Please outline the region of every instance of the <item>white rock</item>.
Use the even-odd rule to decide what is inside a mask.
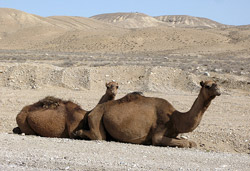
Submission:
[[[204,75],[209,77],[210,75],[210,73],[209,72],[205,72]]]
[[[186,139],[188,139],[188,137],[183,135],[179,138]]]

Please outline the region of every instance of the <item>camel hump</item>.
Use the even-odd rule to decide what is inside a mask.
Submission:
[[[133,93],[128,93],[127,95],[117,101],[119,101],[119,103],[130,102],[134,100],[138,99],[142,97],[144,97],[142,92],[131,92]]]
[[[61,103],[63,102],[61,99],[53,97],[54,96],[48,96],[43,99],[34,104],[34,107],[37,108],[53,109],[56,109],[60,104]]]
[[[143,92],[139,91],[136,91],[128,94],[132,94],[135,95],[139,95],[143,96]]]

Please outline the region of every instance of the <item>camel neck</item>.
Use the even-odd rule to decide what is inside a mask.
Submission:
[[[115,96],[114,98],[114,95],[107,93],[104,95],[103,95],[101,99],[98,104],[99,104],[109,101],[114,100]]]
[[[174,117],[175,126],[179,133],[185,133],[193,131],[199,124],[201,120],[204,113],[207,109],[210,104],[213,97],[208,99],[205,99],[202,95],[201,93],[200,93],[193,104],[191,108],[188,112],[183,113],[176,111],[176,112],[173,117]]]

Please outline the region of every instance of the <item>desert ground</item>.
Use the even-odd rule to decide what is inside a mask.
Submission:
[[[106,14],[94,16],[89,18],[62,16],[42,17],[16,10],[0,8],[0,105],[1,109],[0,120],[0,170],[7,170],[249,170],[250,166],[250,43],[250,26],[228,26],[206,19],[187,16],[153,17],[143,14],[129,13]],[[72,100],[86,110],[92,110],[105,92],[105,83],[114,80],[120,84],[116,100],[133,91],[141,91],[145,96],[158,97],[168,100],[179,111],[188,111],[197,97],[200,87],[198,83],[202,80],[215,80],[221,88],[222,95],[215,98],[205,113],[199,127],[192,132],[180,135],[180,137],[187,138],[196,142],[199,147],[191,149],[187,149],[138,145],[115,142],[78,140],[12,134],[12,129],[17,126],[15,118],[19,111],[25,106],[33,103],[47,96],[53,96],[67,100]]]

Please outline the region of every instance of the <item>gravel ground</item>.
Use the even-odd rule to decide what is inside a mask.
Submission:
[[[98,141],[70,140],[72,139],[45,138],[33,136],[25,136],[2,133],[0,135],[0,144],[1,148],[0,155],[0,170],[249,170],[250,166],[250,157],[245,154],[220,153],[216,152],[207,152],[194,149],[183,149],[163,147],[146,146],[112,142]]]

